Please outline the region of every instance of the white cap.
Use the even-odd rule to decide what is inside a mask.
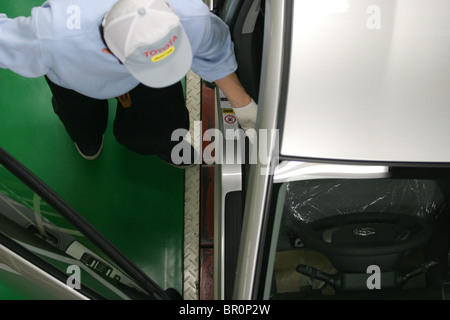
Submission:
[[[146,86],[157,88],[167,87],[179,81],[187,74],[191,67],[193,58],[190,42],[182,26],[179,18],[171,6],[164,0],[119,0],[108,12],[103,21],[104,39],[109,49],[124,65],[136,79]]]

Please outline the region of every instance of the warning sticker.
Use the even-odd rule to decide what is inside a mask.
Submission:
[[[235,116],[233,115],[226,115],[224,119],[227,124],[232,124],[236,123],[237,120]]]
[[[223,109],[223,120],[225,139],[233,139],[234,134],[235,130],[239,129],[239,124],[233,109],[227,109],[232,111],[229,114],[226,109]],[[232,135],[229,138],[228,135]]]
[[[226,140],[232,140],[236,139],[235,132],[235,131],[239,129],[239,123],[237,119],[236,115],[232,107],[230,102],[226,99],[225,95],[220,90],[221,99],[221,103],[220,101],[221,108],[223,128],[224,132],[223,133]]]
[[[222,109],[222,113],[225,114],[234,114],[234,110],[233,109],[225,108],[226,109]]]

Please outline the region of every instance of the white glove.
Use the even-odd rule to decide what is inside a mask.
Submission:
[[[233,108],[234,111],[239,122],[241,127],[246,131],[249,129],[256,129],[256,123],[258,111],[258,106],[253,99],[249,105],[239,108]]]

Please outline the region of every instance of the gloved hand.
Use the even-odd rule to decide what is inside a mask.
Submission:
[[[258,107],[254,100],[252,99],[251,103],[245,107],[237,108],[233,108],[240,125],[249,139],[250,142],[253,146],[256,142],[257,135],[256,130],[256,123],[258,111]]]
[[[250,129],[256,129],[256,123],[258,111],[258,106],[253,99],[249,105],[239,108],[233,108],[234,111],[239,122],[243,130],[246,131]]]

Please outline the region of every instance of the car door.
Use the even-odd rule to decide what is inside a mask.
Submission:
[[[259,130],[278,130],[278,140],[269,141],[269,164],[258,163],[250,169],[233,297],[237,299],[332,299],[337,297],[366,298],[447,298],[448,246],[448,193],[450,149],[445,146],[450,134],[446,120],[450,115],[447,107],[450,97],[448,91],[450,65],[446,57],[449,50],[448,2],[402,1],[374,4],[369,1],[277,1],[268,0],[265,9],[266,24],[270,34],[265,32],[259,105],[262,109],[259,120]],[[384,288],[384,268],[372,274],[368,268],[382,262],[366,264],[354,284],[342,287],[330,285],[330,278],[348,281],[348,270],[330,252],[317,250],[303,233],[305,222],[329,215],[362,211],[368,208],[380,214],[386,210],[394,214],[415,214],[428,221],[433,233],[420,247],[420,258],[407,268],[404,275],[424,276],[422,285],[415,283],[411,291],[391,284]],[[373,274],[376,280],[379,273],[384,291],[367,285]],[[355,237],[374,235],[353,227]],[[325,255],[319,268],[314,263],[317,254]],[[322,289],[332,286],[333,294],[324,294]],[[330,238],[324,233],[317,236],[324,241]],[[281,289],[281,284],[292,285],[289,289]],[[355,265],[364,260],[359,255]],[[375,241],[370,244],[376,247],[380,242]],[[436,243],[444,244],[438,250]],[[357,244],[365,243],[359,238]]]
[[[250,142],[233,134],[227,136],[227,132],[237,132],[239,124],[235,119],[230,104],[220,90],[216,90],[217,95],[215,104],[217,117],[216,126],[223,134],[221,144],[222,148],[219,157],[224,161],[217,161],[215,172],[215,212],[215,232],[214,245],[215,249],[214,294],[216,299],[232,299],[237,260],[245,202],[246,188],[250,166],[249,160]],[[265,1],[257,0],[219,0],[211,3],[211,10],[229,26],[238,65],[237,74],[242,84],[248,93],[256,102],[259,98],[259,92],[263,47]],[[234,121],[227,121],[228,117]]]

